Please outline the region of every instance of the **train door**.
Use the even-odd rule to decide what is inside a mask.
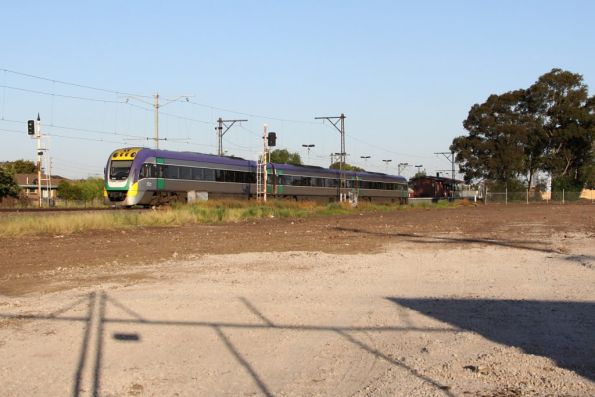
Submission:
[[[285,181],[284,175],[284,171],[282,170],[276,170],[276,179],[275,177],[276,192],[277,194],[282,195],[284,194],[284,179]]]
[[[165,178],[164,180],[165,168],[164,159],[162,158],[157,157],[156,160],[157,168],[156,166],[157,171],[156,180],[156,187],[158,191],[160,190],[164,190],[165,188]]]
[[[267,166],[267,194],[277,194],[277,179],[276,170],[274,166],[274,164],[270,163],[268,168]]]

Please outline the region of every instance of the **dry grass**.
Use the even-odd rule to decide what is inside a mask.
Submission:
[[[0,218],[0,237],[21,236],[39,234],[62,235],[91,230],[110,230],[137,227],[168,227],[192,224],[207,224],[237,222],[246,220],[270,217],[283,218],[300,218],[316,216],[331,216],[365,212],[382,212],[407,209],[412,207],[393,204],[382,204],[360,203],[356,209],[347,204],[331,203],[325,205],[307,201],[297,202],[277,200],[270,201],[265,204],[257,204],[253,201],[231,200],[214,200],[187,205],[180,205],[156,210],[136,211],[73,213],[61,213],[41,216],[37,215],[23,215]]]

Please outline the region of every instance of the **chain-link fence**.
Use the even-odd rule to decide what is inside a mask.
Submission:
[[[585,189],[581,191],[563,190],[549,192],[519,191],[488,191],[484,193],[485,203],[499,203],[503,204],[514,203],[524,203],[528,204],[533,203],[547,204],[552,203],[558,204],[575,203],[595,203],[595,189]]]

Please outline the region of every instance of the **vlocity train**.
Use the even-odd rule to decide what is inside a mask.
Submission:
[[[187,201],[189,194],[198,194],[203,198],[221,198],[226,197],[251,198],[256,196],[256,178],[257,162],[235,157],[221,156],[190,152],[181,152],[134,147],[115,150],[109,157],[104,175],[105,181],[105,190],[104,195],[106,203],[121,206],[150,206],[163,204],[175,201]],[[339,196],[340,170],[311,166],[301,166],[270,163],[267,168],[267,190],[269,197],[288,198],[300,200],[333,201]],[[406,203],[408,195],[406,178],[379,173],[345,171],[348,191],[357,196],[359,200],[386,202]]]

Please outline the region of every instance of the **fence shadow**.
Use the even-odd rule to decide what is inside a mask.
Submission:
[[[390,301],[465,330],[475,332],[495,342],[520,348],[527,353],[548,357],[559,365],[595,382],[595,302],[533,301],[504,300],[434,299],[416,299],[389,297]]]
[[[182,327],[211,328],[219,338],[225,348],[253,381],[262,394],[268,397],[274,395],[262,374],[258,373],[254,363],[245,356],[225,332],[226,329],[265,330],[284,330],[298,333],[305,332],[332,333],[371,355],[403,370],[446,396],[453,396],[449,387],[411,367],[403,362],[361,340],[356,334],[363,332],[372,332],[376,333],[391,332],[395,333],[416,331],[426,333],[431,332],[444,333],[461,332],[456,328],[448,327],[434,328],[430,327],[398,326],[361,327],[355,326],[325,326],[301,324],[284,324],[275,322],[264,314],[246,298],[239,298],[246,310],[253,314],[256,323],[192,321],[186,320],[161,320],[144,316],[104,292],[98,293],[93,292],[65,307],[48,314],[28,314],[24,315],[5,313],[0,313],[0,318],[30,320],[72,322],[80,323],[84,327],[78,359],[75,364],[71,396],[76,397],[80,396],[85,372],[85,363],[90,362],[93,368],[88,371],[87,376],[90,380],[90,391],[94,397],[101,395],[103,357],[105,345],[110,339],[105,333],[105,325],[113,324],[143,325],[144,332],[148,332],[146,325],[165,327]],[[131,333],[115,333],[110,337],[121,342],[143,343],[141,332],[136,331]],[[115,318],[106,316],[106,311],[110,305],[129,315],[129,318]],[[65,312],[85,303],[87,307],[85,316],[66,316]]]

